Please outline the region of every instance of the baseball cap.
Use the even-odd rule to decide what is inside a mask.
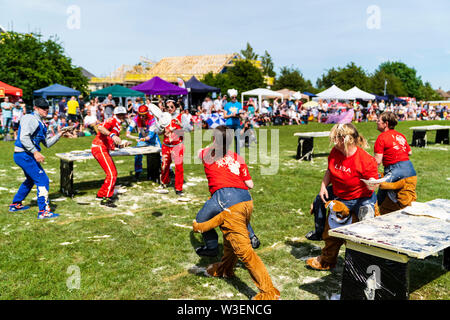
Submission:
[[[42,109],[49,109],[49,104],[46,99],[42,98],[37,98],[35,101],[34,105],[37,107],[41,108]]]
[[[115,115],[120,114],[125,114],[127,113],[126,109],[122,106],[119,106],[114,109],[114,113]]]

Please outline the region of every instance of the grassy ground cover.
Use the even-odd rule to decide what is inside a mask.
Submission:
[[[114,157],[119,175],[118,184],[125,193],[121,194],[117,209],[101,207],[95,199],[96,192],[104,180],[104,174],[95,159],[75,163],[75,188],[79,192],[71,199],[59,193],[59,160],[54,153],[88,149],[93,138],[85,137],[77,139],[63,139],[50,149],[43,149],[46,160],[44,167],[51,180],[50,195],[53,210],[61,215],[57,220],[37,221],[36,193],[34,189],[25,202],[33,207],[24,213],[8,213],[8,206],[24,177],[22,171],[13,161],[13,142],[0,142],[0,299],[249,299],[258,291],[245,268],[238,263],[236,278],[228,280],[207,278],[201,273],[208,264],[217,260],[213,258],[199,258],[193,249],[201,244],[201,236],[191,232],[191,222],[209,195],[202,165],[193,163],[195,152],[191,152],[191,164],[185,164],[185,192],[192,200],[186,203],[178,202],[172,188],[168,195],[154,194],[157,184],[149,181],[134,181],[130,172],[133,168],[133,157]],[[248,163],[255,185],[252,193],[255,207],[251,223],[261,241],[261,247],[257,249],[283,299],[304,300],[329,299],[340,292],[344,247],[341,251],[338,266],[333,272],[318,272],[305,268],[305,260],[320,253],[323,243],[309,241],[303,236],[313,228],[313,217],[309,215],[310,204],[319,190],[320,183],[327,165],[327,157],[330,147],[327,138],[315,138],[315,155],[312,162],[300,162],[295,159],[297,139],[293,134],[299,131],[323,131],[331,129],[332,125],[312,123],[306,125],[262,128],[279,130],[279,152],[278,169],[274,175],[261,174],[261,169],[268,166],[267,162]],[[428,148],[413,148],[412,161],[418,173],[418,201],[424,202],[437,198],[450,199],[450,176],[449,145],[434,145],[435,132],[428,132]],[[421,260],[413,260],[410,264],[411,299],[450,299],[450,275],[441,268],[442,255]],[[375,123],[361,123],[356,126],[370,143],[369,153],[373,153],[373,145],[378,134]],[[397,128],[411,143],[412,131],[409,127],[427,124],[450,124],[450,121],[410,122],[400,122]],[[80,277],[79,289],[73,288],[73,280],[78,270]],[[271,147],[269,142],[268,151],[270,156]]]

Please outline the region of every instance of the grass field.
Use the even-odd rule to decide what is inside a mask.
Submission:
[[[244,266],[238,262],[235,279],[226,280],[204,277],[201,271],[216,258],[199,258],[193,249],[201,244],[201,236],[191,232],[191,222],[209,195],[202,164],[185,164],[185,193],[193,200],[187,203],[177,202],[173,188],[168,195],[154,194],[157,184],[149,181],[134,182],[130,172],[133,168],[133,157],[114,157],[119,175],[118,183],[126,192],[120,196],[117,209],[101,207],[95,199],[96,192],[103,182],[104,174],[95,159],[75,163],[74,187],[79,192],[72,198],[66,198],[59,193],[59,160],[54,153],[90,148],[92,136],[76,139],[63,139],[50,149],[43,149],[46,160],[44,167],[51,180],[50,191],[51,206],[61,217],[48,221],[37,220],[36,191],[31,192],[24,204],[31,204],[32,208],[24,213],[8,213],[8,205],[24,178],[21,170],[13,161],[13,142],[0,142],[0,299],[7,299],[249,299],[258,291]],[[315,139],[315,156],[312,162],[299,162],[295,159],[297,140],[292,133],[300,131],[328,131],[333,125],[311,123],[307,125],[274,127],[268,129],[279,129],[279,167],[276,175],[262,175],[260,169],[268,164],[248,164],[256,187],[251,191],[254,201],[252,225],[262,244],[257,252],[265,264],[283,300],[306,300],[329,299],[340,292],[344,247],[341,251],[337,268],[331,272],[318,272],[305,268],[305,260],[320,253],[323,242],[307,241],[304,235],[313,228],[313,217],[309,215],[310,204],[319,190],[321,180],[326,169],[330,142],[325,138]],[[424,202],[437,198],[450,199],[450,145],[434,145],[435,132],[428,132],[428,148],[413,148],[412,161],[418,174],[418,201]],[[441,268],[442,255],[421,260],[413,260],[410,264],[410,299],[450,299],[450,275]],[[375,123],[361,123],[356,126],[369,141],[371,154],[378,133]],[[411,122],[400,122],[396,129],[405,134],[410,144],[413,131],[408,127],[429,124],[450,124],[450,121]],[[78,270],[80,277],[79,289],[70,286]]]

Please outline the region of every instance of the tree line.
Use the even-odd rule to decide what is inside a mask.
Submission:
[[[355,86],[365,91],[379,95],[383,95],[386,80],[386,92],[391,95],[415,97],[420,100],[439,100],[443,98],[431,87],[430,82],[423,82],[415,69],[401,62],[383,62],[373,73],[369,73],[352,61],[344,67],[330,68],[317,80],[315,85],[309,80],[305,78],[299,68],[292,66],[282,66],[277,74],[274,70],[274,64],[271,56],[267,50],[260,56],[253,49],[248,42],[246,48],[240,51],[242,59],[236,60],[233,67],[229,67],[226,72],[217,74],[209,73],[200,80],[209,85],[217,87],[225,92],[232,87],[241,92],[257,88],[266,87],[265,76],[275,78],[271,89],[276,90],[287,88],[296,91],[317,93],[335,84],[343,90],[347,90]],[[78,90],[84,94],[88,94],[88,80],[82,73],[81,68],[73,65],[71,58],[67,56],[57,36],[53,36],[44,41],[40,34],[25,34],[14,32],[0,33],[0,80],[23,90],[23,99],[30,104],[32,99],[33,91],[53,84],[58,83]],[[260,67],[255,66],[254,61],[260,61]]]
[[[215,75],[209,72],[202,81],[210,85],[221,88],[223,93],[230,88],[236,88],[240,92],[267,86],[264,81],[264,76],[274,77],[275,81],[271,89],[278,90],[286,88],[295,91],[317,93],[335,85],[344,90],[348,90],[355,86],[367,92],[383,96],[386,88],[386,94],[397,96],[405,96],[414,97],[419,100],[442,100],[441,96],[434,90],[429,82],[423,82],[415,69],[399,61],[389,61],[381,63],[373,73],[368,72],[353,62],[349,62],[345,67],[334,67],[328,70],[319,77],[314,86],[310,80],[305,78],[299,68],[294,66],[282,66],[278,75],[274,70],[273,60],[267,50],[261,57],[255,52],[248,42],[246,48],[240,51],[243,60],[238,61],[225,73]],[[257,68],[251,61],[260,60],[262,68]]]

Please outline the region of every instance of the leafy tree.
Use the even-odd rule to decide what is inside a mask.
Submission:
[[[250,61],[245,60],[235,61],[234,67],[230,68],[227,74],[229,78],[231,85],[240,92],[263,87],[265,86],[264,82],[264,78],[262,74],[261,70],[254,66]]]
[[[259,88],[264,86],[264,78],[262,74],[261,70],[254,66],[250,61],[246,60],[239,60],[235,62],[233,67],[230,67],[226,73],[217,74],[215,75],[211,73],[206,74],[202,80],[206,84],[220,88],[223,93],[227,92],[228,89],[232,88],[237,89],[239,93],[250,90],[255,88]]]
[[[87,91],[88,79],[82,73],[81,68],[72,65],[72,60],[64,54],[64,50],[57,37],[52,37],[45,41],[41,39],[42,36],[38,34],[24,34],[13,32],[2,33],[0,41],[0,79],[4,82],[19,88],[23,89],[23,98],[27,103],[31,103],[33,91],[48,86],[52,84],[57,83],[74,88],[86,95]]]
[[[216,87],[221,89],[221,91],[224,95],[228,89],[232,88],[229,77],[226,73],[220,73],[215,75],[211,72],[207,73],[209,74],[204,75],[203,79],[201,81],[208,85]]]
[[[272,58],[269,53],[265,50],[264,54],[261,58],[261,59],[263,70],[264,75],[270,76],[271,77],[275,77],[276,73],[274,71],[274,64]]]
[[[274,90],[278,90],[286,88],[291,90],[298,91],[306,91],[311,92],[315,91],[310,80],[306,80],[300,70],[292,66],[290,67],[285,66],[280,69],[280,75],[276,80],[273,87]]]
[[[370,78],[370,83],[369,88],[371,93],[379,95],[384,95],[384,91],[385,81],[387,81],[386,86],[386,94],[389,94],[397,96],[406,96],[407,94],[402,82],[398,77],[392,74],[388,74],[382,70],[377,70]]]
[[[356,65],[353,61],[348,64],[344,68],[338,67],[337,69],[333,68],[329,69],[321,78],[317,79],[316,86],[322,90],[330,87],[334,84],[343,90],[347,90],[352,88],[352,87],[356,86],[362,90],[367,91],[369,86],[369,78],[365,71],[361,67]]]
[[[420,87],[417,94],[416,99],[421,100],[431,101],[436,100],[442,100],[442,96],[432,88],[430,83],[429,82],[425,82],[425,84]]]
[[[247,42],[246,49],[240,51],[243,57],[248,60],[257,60],[258,58],[258,54],[256,54],[250,44],[250,43]]]
[[[419,90],[423,84],[420,76],[418,76],[416,70],[413,68],[409,67],[405,64],[401,62],[392,62],[388,61],[383,63],[379,66],[378,70],[383,71],[388,74],[393,75],[400,79],[402,83],[407,95],[411,97],[417,97],[419,93]]]

